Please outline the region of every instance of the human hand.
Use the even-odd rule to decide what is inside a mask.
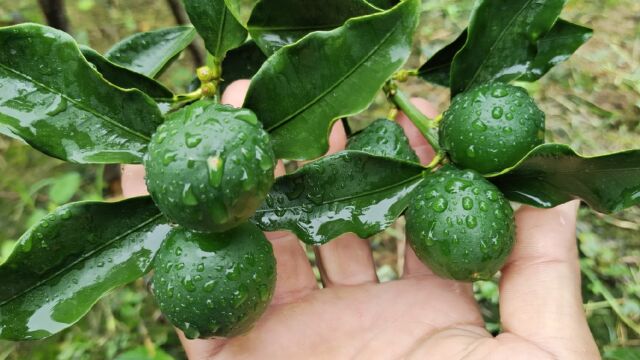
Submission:
[[[503,269],[500,284],[500,315],[503,332],[495,338],[487,332],[470,284],[441,279],[424,266],[409,247],[404,250],[405,264],[400,280],[378,284],[369,242],[347,233],[316,250],[324,288],[319,289],[304,250],[295,236],[285,232],[268,233],[277,261],[278,276],[274,298],[268,310],[248,334],[231,339],[187,340],[179,333],[189,358],[194,359],[409,359],[598,359],[598,351],[588,327],[582,306],[579,263],[575,237],[575,226],[578,203],[572,202],[552,209],[544,210],[523,206],[516,212],[517,238],[514,250]],[[428,163],[433,156],[433,151],[412,124],[402,114],[398,120],[423,163]],[[145,194],[142,166],[126,166],[123,172],[123,191],[126,197]],[[249,82],[240,81],[230,85],[221,101],[240,107]],[[331,153],[343,149],[346,142],[344,130],[338,121],[331,134]],[[428,115],[436,115],[427,102],[418,99],[414,103]],[[276,174],[283,175],[283,166],[279,164]]]

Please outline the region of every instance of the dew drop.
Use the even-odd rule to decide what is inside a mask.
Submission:
[[[198,204],[198,200],[193,192],[192,188],[192,184],[188,183],[184,185],[184,188],[182,194],[182,201],[184,205],[190,206],[194,206]]]
[[[474,205],[473,200],[469,197],[464,197],[462,201],[462,205],[465,210],[470,210],[472,209]]]
[[[203,287],[203,289],[207,292],[211,292],[214,290],[216,282],[213,280],[206,282]]]
[[[203,272],[205,270],[205,266],[204,263],[199,263],[196,268],[197,271],[199,272]]]
[[[446,199],[442,197],[438,197],[432,204],[432,209],[437,212],[440,213],[444,212],[448,207],[448,203]]]
[[[502,98],[508,95],[508,91],[504,88],[500,87],[494,90],[493,91],[491,95],[495,98]]]
[[[68,220],[72,218],[72,214],[70,210],[69,209],[65,209],[61,211],[60,216],[63,220]]]
[[[477,227],[478,224],[476,216],[470,215],[465,218],[465,220],[466,224],[469,229],[473,229],[473,228]]]
[[[167,166],[169,165],[176,160],[177,156],[177,154],[173,153],[167,153],[163,158],[163,165]]]
[[[274,164],[271,158],[265,154],[263,150],[258,146],[255,151],[256,151],[256,158],[258,159],[260,168],[264,171],[266,171],[272,168]]]
[[[501,119],[504,113],[504,109],[502,107],[498,106],[497,106],[492,109],[492,117],[495,119]]]
[[[158,144],[162,144],[168,135],[166,131],[160,131],[156,137],[156,141]]]
[[[470,158],[475,158],[476,156],[476,151],[474,145],[472,145],[468,147],[466,151],[466,155]]]
[[[190,275],[187,275],[183,278],[182,283],[183,287],[188,291],[190,292],[194,292],[196,290],[196,286],[193,280]]]
[[[479,131],[483,131],[487,130],[487,125],[483,122],[479,120],[475,120],[472,124],[472,127],[477,130]]]
[[[192,135],[187,133],[185,136],[185,143],[188,148],[194,148],[199,145],[202,141],[202,137],[198,135]]]
[[[503,133],[508,134],[509,134],[513,133],[513,129],[510,127],[508,126],[503,128]]]
[[[180,256],[181,255],[183,251],[181,247],[177,247],[175,250],[175,254],[176,256]],[[184,267],[184,264],[183,265]]]
[[[207,163],[209,179],[209,184],[213,187],[217,187],[221,185],[223,175],[224,161],[217,156],[212,156],[207,159]]]

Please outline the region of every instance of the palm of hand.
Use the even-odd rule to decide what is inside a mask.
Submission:
[[[598,352],[588,328],[582,308],[580,289],[580,274],[575,238],[576,202],[544,211],[523,206],[516,214],[517,240],[515,249],[502,272],[500,287],[500,311],[503,333],[495,338],[486,331],[479,308],[473,297],[471,285],[438,278],[418,260],[411,249],[404,251],[405,262],[402,279],[378,285],[373,260],[368,242],[348,233],[315,250],[325,287],[319,290],[305,253],[294,235],[279,233],[268,234],[278,262],[278,277],[274,298],[270,307],[254,328],[247,335],[229,339],[187,340],[179,333],[189,358],[194,359],[426,359],[598,359]],[[423,162],[429,162],[432,152],[417,130],[402,115],[398,121],[404,127],[412,145]],[[140,175],[141,169],[128,168],[123,175],[124,195],[136,195],[145,191]],[[230,85],[222,101],[239,106],[246,90],[246,81]],[[344,148],[344,130],[337,125],[331,135],[332,152]],[[419,101],[417,105],[429,112],[428,106]]]

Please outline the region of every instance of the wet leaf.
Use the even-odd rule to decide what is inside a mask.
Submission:
[[[252,39],[239,47],[228,52],[222,64],[223,73],[222,74],[223,81],[221,84],[221,92],[223,92],[228,85],[234,81],[241,79],[251,79],[258,71],[267,58],[258,47]]]
[[[410,53],[413,34],[416,28],[421,2],[417,0],[406,0],[390,10],[349,20],[345,25],[329,32],[316,32],[287,47],[283,48],[268,59],[253,79],[244,105],[256,112],[266,130],[270,132],[276,155],[280,158],[304,160],[318,157],[328,150],[328,129],[335,120],[361,111],[367,108],[388,78],[405,63]]]
[[[463,47],[467,40],[467,29],[465,29],[454,41],[446,46],[431,57],[419,70],[419,76],[425,80],[442,86],[449,87],[450,85],[450,78],[451,66],[453,59],[458,51]]]
[[[490,180],[496,184],[510,200],[538,207],[547,208],[556,206],[574,199],[581,199],[596,211],[607,213],[616,212],[629,207],[640,204],[640,150],[634,150],[593,157],[585,157],[578,154],[566,145],[554,144],[544,144],[531,151],[526,157],[513,167],[498,174],[489,175]]]
[[[151,97],[158,100],[165,100],[170,101],[173,96],[172,92],[162,84],[151,78],[113,63],[94,50],[86,46],[81,45],[80,49],[85,59],[94,65],[97,71],[101,73],[104,78],[118,87],[129,89],[135,88],[142,91]]]
[[[135,72],[154,78],[160,75],[164,69],[166,69],[195,38],[196,32],[194,28],[190,26],[180,26],[176,27],[168,28],[146,32],[138,33],[128,37],[115,44],[104,56],[112,62]]]
[[[410,200],[410,194],[421,182],[424,169],[420,165],[386,157],[380,157],[357,151],[345,151],[319,159],[306,165],[294,173],[278,178],[262,207],[257,211],[253,220],[265,231],[289,230],[296,234],[301,240],[309,244],[323,244],[344,233],[353,232],[364,238],[371,236],[383,230],[395,221],[405,210]]]
[[[220,59],[223,59],[227,51],[243,44],[247,37],[247,31],[230,10],[224,0],[183,0],[185,7],[191,21],[204,40],[206,49],[214,56]]]
[[[293,43],[313,31],[327,31],[337,28],[350,18],[375,13],[377,9],[364,0],[336,0],[314,1],[284,0],[261,0],[255,7],[248,23],[248,30],[252,37],[265,54],[271,55],[281,47]],[[287,16],[283,16],[283,9],[287,9]]]
[[[134,280],[146,273],[154,256],[170,227],[148,196],[115,203],[85,202],[75,203],[61,207],[43,219],[22,236],[10,257],[0,268],[0,338],[11,340],[29,340],[45,338],[70,326],[84,316],[97,300],[114,288]]]
[[[549,71],[554,66],[565,61],[581,46],[589,40],[593,34],[593,30],[561,19],[559,19],[550,31],[537,42],[537,53],[535,57],[528,67],[527,72],[517,80],[534,82],[539,79]]]
[[[536,56],[535,46],[540,37],[548,32],[556,21],[564,5],[567,0],[513,0],[509,1],[499,0],[479,0],[471,16],[467,41],[454,58],[451,70],[451,82],[452,96],[486,82],[493,81],[507,82],[517,78],[527,71],[528,65]]]
[[[151,135],[162,121],[162,116],[155,102],[141,91],[134,89],[121,89],[108,82],[85,60],[73,39],[65,33],[48,27],[34,24],[25,24],[0,29],[0,43],[4,45],[0,55],[0,133],[9,134],[22,139],[35,148],[51,156],[76,163],[140,163]]]

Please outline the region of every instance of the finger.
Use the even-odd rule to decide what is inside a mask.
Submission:
[[[147,195],[148,193],[144,179],[145,175],[145,171],[143,165],[124,165],[121,169],[121,183],[123,196],[127,198],[131,197]]]
[[[325,244],[314,248],[316,256],[316,262],[320,272],[324,287],[355,285],[374,282],[378,281],[372,254],[368,240],[360,238],[353,234],[345,234]],[[338,121],[333,126],[330,134],[328,155],[344,150],[347,140],[346,132],[342,122]]]
[[[566,351],[584,352],[586,358],[596,350],[586,320],[582,304],[580,281],[580,270],[575,232],[577,210],[580,202],[575,201],[552,209],[544,210],[525,206],[516,213],[517,238],[515,247],[503,270],[500,287],[500,314],[504,329],[521,337],[530,339],[562,358],[569,358]]]
[[[221,103],[231,105],[235,107],[242,107],[245,98],[250,84],[250,80],[243,79],[235,81],[228,85],[223,94],[221,98]]]
[[[404,113],[399,112],[396,121],[403,128],[411,146],[416,152],[422,164],[429,164],[435,155],[434,151],[427,141],[414,124],[408,119]],[[439,114],[435,106],[425,99],[419,98],[412,98],[411,101],[418,109],[428,117],[433,118]]]
[[[378,281],[375,269],[375,265],[368,240],[362,239],[356,235],[348,233],[341,236],[324,245],[315,248],[316,260],[320,273],[323,284],[326,287],[359,285],[367,283],[374,283]]]
[[[404,113],[399,112],[396,121],[403,128],[411,146],[418,156],[422,164],[429,164],[435,155],[432,148],[414,124],[408,119]],[[408,244],[405,245],[404,258],[403,277],[419,276],[424,275],[433,275],[432,271],[421,262]],[[411,101],[419,110],[429,117],[435,117],[437,114],[437,109],[431,103],[424,99],[418,98],[412,98]]]

